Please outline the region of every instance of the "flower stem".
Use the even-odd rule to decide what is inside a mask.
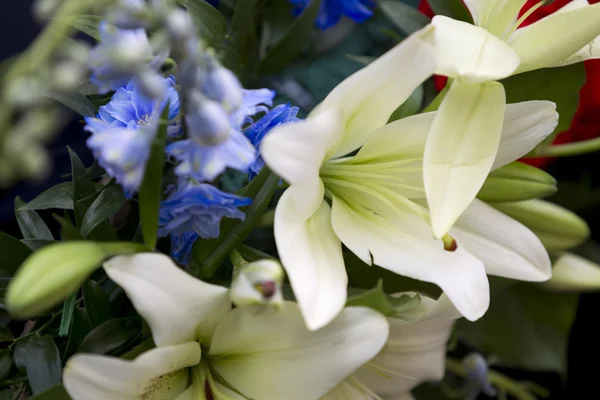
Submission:
[[[554,145],[543,148],[533,153],[533,157],[564,157],[573,156],[600,151],[600,138],[596,138],[588,140],[577,142],[558,145]]]

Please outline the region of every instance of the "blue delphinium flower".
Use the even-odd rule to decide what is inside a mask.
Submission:
[[[188,264],[191,253],[192,246],[195,241],[199,238],[198,234],[194,232],[185,232],[181,234],[173,232],[171,235],[171,255],[174,259],[183,264]]]
[[[173,120],[179,111],[179,97],[174,85],[174,78],[162,78],[164,85],[168,88],[161,99],[155,100],[144,95],[135,80],[130,81],[127,85],[118,89],[112,97],[109,103],[104,106],[100,107],[97,118],[85,117],[86,125],[85,130],[92,133],[86,143],[93,152],[95,157],[108,174],[116,179],[122,186],[126,195],[130,197],[138,190],[144,176],[145,166],[149,156],[151,143],[155,135],[160,114],[166,103],[170,102],[168,118]]]
[[[90,79],[97,87],[99,93],[105,93],[119,88],[127,84],[132,78],[137,77],[144,85],[144,89],[154,95],[159,95],[167,88],[160,85],[161,79],[157,71],[167,57],[166,52],[154,57],[145,29],[119,29],[102,21],[99,26],[100,41],[89,53],[88,65],[92,71]]]
[[[337,23],[341,18],[344,15],[359,23],[363,22],[372,16],[374,12],[369,8],[375,6],[375,0],[322,0],[316,23],[319,28],[324,30],[331,27]],[[300,14],[310,3],[313,0],[288,0],[295,7],[294,11],[296,15]]]
[[[181,178],[190,177],[201,182],[213,180],[229,167],[245,173],[256,158],[256,151],[254,147],[241,131],[243,124],[252,123],[252,118],[250,116],[260,112],[267,112],[275,93],[266,89],[258,90],[242,90],[242,103],[228,112],[222,103],[212,100],[205,101],[201,107],[208,107],[204,110],[189,113],[186,117],[189,139],[172,143],[167,146],[167,153],[177,159],[179,163],[175,170],[176,174]],[[210,144],[211,135],[205,133],[209,131],[213,133],[225,129],[225,140]]]
[[[161,203],[159,214],[159,236],[165,236],[171,234],[177,248],[173,249],[175,254],[181,255],[185,253],[193,241],[193,233],[203,238],[215,238],[219,236],[219,228],[222,217],[233,218],[244,220],[245,214],[237,208],[251,204],[252,199],[222,192],[210,184],[202,183],[196,183],[189,181],[181,184],[166,200]]]
[[[281,124],[292,123],[300,120],[296,116],[298,112],[298,107],[292,107],[288,104],[282,104],[274,108],[253,124],[244,129],[244,133],[258,152],[263,139],[269,132],[272,129]],[[251,179],[260,172],[264,165],[262,157],[258,154],[255,160],[250,166],[249,178]]]

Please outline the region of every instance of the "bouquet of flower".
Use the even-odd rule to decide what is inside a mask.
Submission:
[[[51,172],[45,145],[69,120],[69,109],[78,114],[95,162],[87,167],[70,148],[71,172],[66,180],[27,202],[15,198],[15,213],[23,239],[0,233],[3,308],[0,321],[0,399],[147,400],[360,400],[475,398],[480,394],[524,400],[548,397],[550,391],[536,383],[514,379],[494,366],[565,373],[565,351],[579,292],[600,289],[600,266],[570,250],[589,240],[590,228],[575,212],[542,198],[556,194],[557,182],[548,172],[517,160],[576,155],[600,149],[598,139],[563,144],[552,140],[571,125],[586,76],[582,61],[600,58],[600,5],[574,0],[539,16],[545,1],[503,0],[432,0],[419,6],[398,0],[37,0],[33,12],[47,24],[27,51],[2,63],[0,122],[0,182],[5,186]],[[349,68],[326,68],[324,62],[342,52],[337,61]]]

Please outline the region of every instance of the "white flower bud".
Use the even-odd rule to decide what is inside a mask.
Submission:
[[[237,306],[258,305],[279,305],[283,300],[281,289],[281,285],[284,275],[283,270],[279,262],[272,260],[260,260],[237,267],[234,278],[229,293],[230,298],[233,304]]]
[[[193,23],[188,13],[181,9],[175,9],[167,15],[165,19],[165,23],[167,30],[174,41],[183,41],[193,37],[195,28]]]

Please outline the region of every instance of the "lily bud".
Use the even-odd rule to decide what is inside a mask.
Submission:
[[[261,260],[236,267],[235,275],[229,293],[230,298],[233,304],[237,306],[256,305],[273,305],[277,306],[281,304],[283,300],[281,286],[284,275],[283,270],[279,262],[272,260]]]
[[[544,288],[552,291],[567,292],[577,292],[600,291],[600,265],[572,253],[565,253],[558,258],[553,267],[551,280],[539,284]]]
[[[494,207],[522,223],[533,231],[539,238],[548,250],[562,250],[575,247],[584,242],[590,236],[590,230],[586,222],[574,213],[564,208],[552,203],[541,200],[530,200],[526,201],[509,203],[492,203]]]
[[[99,243],[87,241],[72,241],[59,243],[47,246],[37,251],[25,260],[8,286],[5,299],[5,305],[12,316],[23,319],[33,317],[50,309],[76,290],[81,284],[100,264],[104,260],[114,255],[134,253],[146,249],[142,245],[131,243]]]
[[[490,173],[483,186],[476,197],[487,202],[513,202],[540,198],[549,196],[553,194],[557,191],[556,181],[551,175],[540,169],[518,162],[514,162]]]

